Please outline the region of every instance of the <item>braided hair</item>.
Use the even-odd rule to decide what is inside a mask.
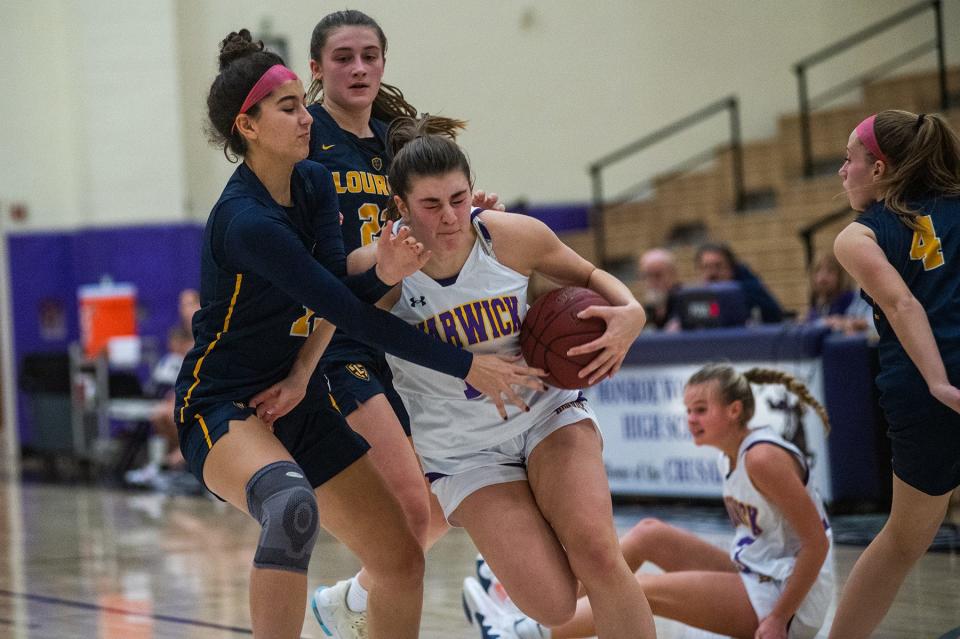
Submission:
[[[825,432],[829,433],[830,427],[829,417],[825,408],[812,394],[807,386],[788,373],[771,369],[753,368],[743,372],[743,377],[752,384],[779,384],[784,386],[799,399],[801,403],[811,407],[820,418],[824,426]]]
[[[825,431],[829,434],[830,426],[829,417],[823,405],[813,397],[807,386],[788,373],[772,369],[752,368],[741,374],[728,364],[708,364],[696,372],[687,382],[688,386],[716,381],[723,402],[729,404],[740,400],[743,406],[743,424],[748,423],[755,413],[755,400],[750,384],[782,384],[804,404],[811,407],[822,420]]]

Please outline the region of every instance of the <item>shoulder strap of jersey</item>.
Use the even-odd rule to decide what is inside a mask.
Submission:
[[[484,210],[478,207],[473,207],[471,214],[471,221],[480,241],[481,247],[487,255],[496,259],[492,244],[492,238],[489,231],[483,221],[479,218],[479,214]]]
[[[746,453],[750,449],[756,445],[764,443],[774,445],[786,451],[798,461],[801,467],[803,474],[802,481],[805,486],[808,484],[810,477],[810,468],[807,459],[801,450],[794,444],[788,441],[767,427],[752,430],[751,432],[741,445],[741,449],[739,455],[741,459]]]
[[[323,142],[329,142],[334,140],[339,143],[345,143],[348,141],[344,132],[329,113],[321,106],[318,103],[316,106],[312,105],[308,109],[313,117],[314,121],[312,128],[320,128],[324,137]],[[311,130],[312,136],[316,134]],[[315,140],[311,139],[311,143]]]

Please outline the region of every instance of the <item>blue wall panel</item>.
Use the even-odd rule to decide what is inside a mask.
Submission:
[[[167,330],[178,321],[177,298],[183,288],[198,288],[202,226],[190,222],[167,225],[84,229],[68,232],[44,232],[11,235],[7,237],[10,263],[14,364],[18,379],[25,356],[34,353],[66,352],[69,343],[79,339],[77,288],[82,285],[96,283],[106,276],[117,282],[129,282],[137,287],[139,335],[155,338],[162,352],[165,347]],[[32,444],[34,430],[26,395],[18,392],[18,418],[22,444]]]

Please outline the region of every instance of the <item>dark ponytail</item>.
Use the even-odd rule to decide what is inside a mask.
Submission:
[[[878,113],[874,123],[874,131],[881,150],[890,160],[887,172],[879,184],[886,207],[898,214],[907,226],[919,230],[915,218],[920,212],[913,207],[917,200],[934,195],[953,197],[960,196],[960,139],[943,117],[937,114],[916,114],[900,110],[886,110]]]
[[[468,159],[454,140],[457,130],[463,127],[464,122],[426,115],[421,118],[401,117],[394,120],[388,132],[388,149],[393,155],[388,179],[392,193],[402,199],[406,197],[411,188],[411,182],[414,176],[436,176],[460,170],[467,178],[471,187],[473,183]],[[397,219],[399,214],[392,199],[387,212],[388,219]],[[456,125],[451,128],[451,121]]]

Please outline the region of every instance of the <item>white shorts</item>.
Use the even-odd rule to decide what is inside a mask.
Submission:
[[[602,439],[595,414],[585,400],[567,401],[553,411],[543,420],[523,433],[491,447],[451,457],[420,457],[424,472],[430,481],[432,492],[436,495],[447,520],[466,497],[483,487],[503,483],[527,480],[526,461],[534,449],[551,434],[561,428],[586,419],[591,420],[598,435]]]
[[[811,588],[789,625],[788,639],[812,639],[817,635],[823,624],[834,595],[834,582],[830,571],[821,571],[817,580]],[[759,621],[770,614],[780,597],[786,581],[775,580],[752,573],[741,573],[741,577],[751,603]],[[827,562],[832,559],[828,555]]]

